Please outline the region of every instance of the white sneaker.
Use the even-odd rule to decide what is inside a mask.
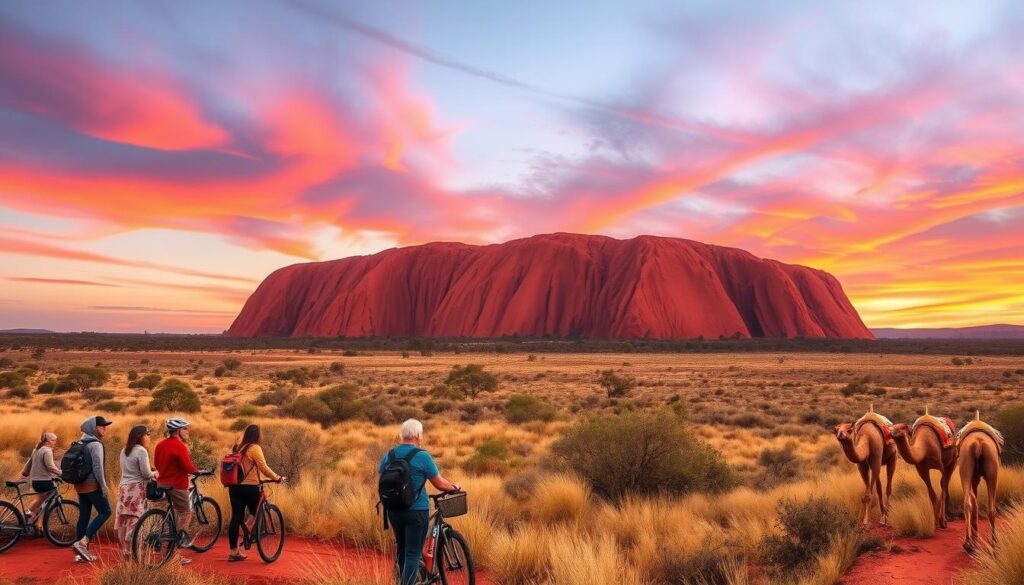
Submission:
[[[72,546],[73,550],[81,557],[84,562],[91,562],[95,561],[95,557],[92,556],[87,547],[87,546],[80,541],[76,541]]]

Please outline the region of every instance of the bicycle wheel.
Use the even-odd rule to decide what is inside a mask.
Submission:
[[[18,541],[22,535],[25,529],[25,522],[19,510],[11,503],[4,501],[0,501],[0,554],[14,546]]]
[[[193,511],[193,521],[191,529],[193,544],[190,548],[197,552],[205,552],[211,549],[220,537],[222,526],[222,514],[218,503],[210,497],[203,497],[199,504]]]
[[[60,503],[49,506],[43,516],[43,530],[47,539],[53,544],[59,547],[68,547],[75,542],[77,525],[80,515],[77,501],[61,499]]]
[[[436,569],[443,585],[475,585],[475,569],[470,551],[464,537],[454,529],[449,528],[444,531],[443,541],[439,543],[436,561]]]
[[[273,504],[266,504],[261,510],[255,529],[256,543],[260,557],[267,563],[272,563],[278,559],[283,549],[285,538],[285,524],[283,516],[279,508]]]
[[[138,562],[149,568],[155,569],[165,564],[172,556],[176,545],[178,536],[173,521],[165,510],[153,508],[143,514],[134,528],[132,538],[132,550],[133,558]]]

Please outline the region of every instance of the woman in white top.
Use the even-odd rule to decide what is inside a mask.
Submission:
[[[53,449],[56,445],[58,436],[51,432],[44,432],[21,473],[22,477],[28,478],[31,482],[33,491],[39,493],[27,511],[29,522],[36,517],[42,504],[55,487],[53,480],[61,476],[61,470],[54,462]]]
[[[132,532],[145,508],[145,486],[148,481],[157,478],[157,473],[150,465],[148,447],[150,443],[150,431],[146,425],[136,425],[131,430],[120,458],[121,477],[115,517],[115,525],[125,558],[130,558]]]

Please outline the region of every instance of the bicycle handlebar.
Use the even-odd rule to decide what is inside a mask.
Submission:
[[[258,480],[259,484],[278,483],[282,483],[285,478],[281,478],[276,480],[264,480],[262,479]]]
[[[466,490],[453,490],[441,492],[437,494],[430,494],[427,496],[435,501],[449,495],[453,494],[462,493]]]
[[[211,476],[214,475],[214,470],[200,470],[195,473],[190,474],[191,477],[196,478],[207,476]]]

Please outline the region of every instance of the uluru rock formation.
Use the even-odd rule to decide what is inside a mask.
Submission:
[[[755,257],[746,251],[674,238],[643,236],[621,241],[610,237],[557,233],[483,246],[454,243],[435,243],[387,250],[373,255],[287,266],[269,275],[247,301],[227,333],[233,336],[361,337],[376,336],[500,337],[504,336],[667,339],[741,337],[814,337],[873,338],[834,277],[820,270]]]

